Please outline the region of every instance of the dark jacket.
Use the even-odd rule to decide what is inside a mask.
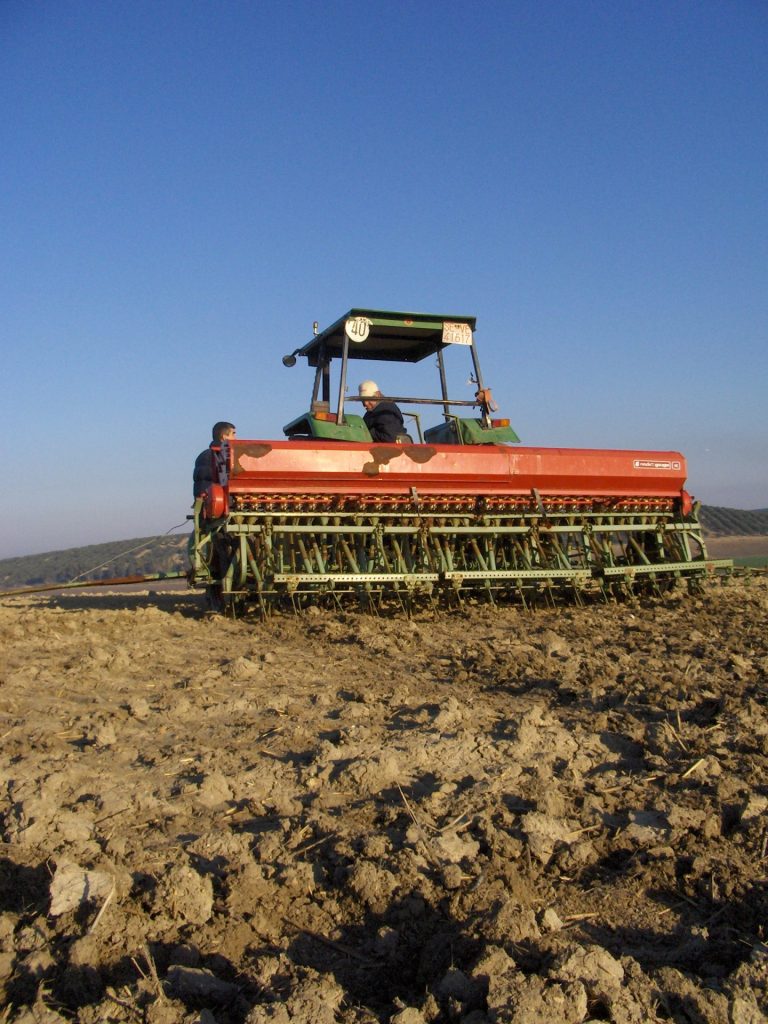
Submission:
[[[405,432],[403,416],[396,403],[384,400],[378,402],[374,409],[366,412],[363,418],[374,441],[394,443],[399,435]]]
[[[211,484],[219,482],[219,475],[216,457],[220,447],[213,444],[200,453],[195,462],[193,474],[193,497],[196,498],[208,490]]]

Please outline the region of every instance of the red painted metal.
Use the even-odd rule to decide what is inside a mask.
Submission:
[[[678,452],[488,446],[371,444],[331,442],[308,439],[263,441],[236,439],[230,442],[230,474],[228,488],[230,496],[253,494],[277,494],[409,495],[414,487],[419,496],[453,495],[518,496],[535,491],[543,497],[680,497],[686,478],[686,459]]]
[[[211,484],[208,489],[205,495],[204,507],[206,516],[210,519],[216,519],[226,514],[227,510],[227,500],[225,488],[218,484]]]

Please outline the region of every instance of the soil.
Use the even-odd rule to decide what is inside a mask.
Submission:
[[[479,605],[406,617],[324,610],[237,621],[204,616],[199,597],[188,592],[111,594],[85,592],[6,599],[0,603],[0,635],[5,654],[0,674],[0,1023],[123,1022],[226,1024],[347,1024],[655,1022],[754,1024],[768,1019],[768,580],[759,577],[644,601],[535,611]]]

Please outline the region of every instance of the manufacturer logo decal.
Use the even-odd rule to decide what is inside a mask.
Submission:
[[[632,468],[639,469],[665,470],[670,471],[679,471],[682,469],[680,460],[663,460],[641,459],[634,459]]]

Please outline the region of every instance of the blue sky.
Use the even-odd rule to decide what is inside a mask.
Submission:
[[[281,438],[283,425],[307,409],[311,379],[307,368],[284,369],[280,358],[354,306],[476,315],[484,375],[525,445],[681,450],[688,458],[690,491],[706,503],[745,508],[768,507],[768,6],[761,0],[734,2],[399,2],[192,0],[0,0],[0,344],[7,486],[3,506],[0,557],[166,532],[189,513],[191,466],[216,419],[234,420],[240,437]]]

